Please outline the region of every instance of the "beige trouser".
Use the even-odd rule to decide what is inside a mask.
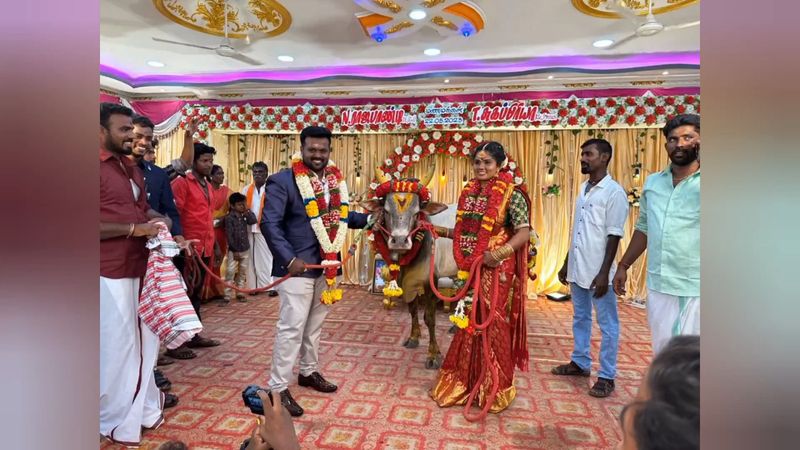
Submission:
[[[230,285],[235,279],[235,285],[239,288],[245,288],[246,281],[249,264],[249,251],[239,252],[233,252],[229,250],[226,259],[225,281]],[[228,287],[225,287],[225,298],[229,299],[233,296],[234,290]]]
[[[280,392],[288,388],[294,364],[299,354],[300,357],[300,374],[307,376],[318,370],[318,354],[321,331],[324,320],[330,308],[320,302],[321,295],[326,286],[325,275],[315,278],[292,277],[276,287],[280,300],[280,308],[274,345],[269,389]]]

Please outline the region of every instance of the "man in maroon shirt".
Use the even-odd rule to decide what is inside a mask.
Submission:
[[[134,162],[126,156],[132,153],[133,130],[131,109],[120,105],[103,102],[100,106],[99,160],[100,172],[100,407],[99,415],[100,434],[117,443],[128,445],[139,445],[142,427],[150,428],[157,427],[163,421],[162,410],[163,396],[156,385],[152,369],[157,358],[159,339],[139,318],[137,310],[141,280],[145,273],[148,254],[145,244],[148,237],[158,235],[158,220],[171,227],[171,221],[150,208],[147,201],[143,175]]]
[[[213,210],[212,201],[208,178],[213,166],[213,157],[216,152],[214,148],[201,143],[194,143],[194,154],[191,172],[187,172],[186,177],[178,177],[172,181],[172,188],[176,204],[182,224],[184,236],[187,240],[195,241],[194,248],[202,258],[204,263],[209,266],[212,253],[220,251],[215,245],[215,236],[213,226]],[[187,263],[182,254],[175,258],[176,267],[184,274],[184,278],[187,283],[187,292],[198,317],[202,320],[200,313],[201,288],[204,283],[206,272],[202,267],[197,267],[198,275],[192,279],[186,276]],[[168,356],[180,359],[189,359],[197,356],[190,348],[209,347],[220,345],[218,341],[202,337],[198,334],[183,346],[169,350],[164,354]],[[190,281],[194,281],[193,285],[189,285]]]

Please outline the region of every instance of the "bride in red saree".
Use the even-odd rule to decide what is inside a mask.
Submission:
[[[474,178],[465,186],[459,198],[455,229],[437,229],[438,235],[454,239],[453,252],[460,271],[458,276],[461,286],[466,280],[473,262],[478,258],[482,259],[480,293],[472,291],[456,308],[456,313],[450,318],[459,328],[456,332],[430,395],[440,407],[466,405],[472,395],[472,404],[496,414],[508,407],[515,397],[514,376],[515,366],[521,370],[527,370],[528,360],[525,319],[526,284],[528,276],[528,244],[530,236],[530,199],[524,191],[514,184],[512,172],[503,169],[508,159],[501,144],[490,141],[478,145],[473,156]],[[477,308],[474,324],[469,317],[472,308]],[[470,300],[480,298],[481,304],[475,304]]]

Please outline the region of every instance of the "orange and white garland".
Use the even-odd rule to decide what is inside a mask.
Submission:
[[[348,227],[349,197],[346,183],[341,173],[334,163],[330,160],[324,172],[329,189],[330,203],[326,204],[321,183],[317,179],[312,179],[311,172],[302,161],[301,155],[297,153],[292,156],[292,168],[311,226],[320,245],[322,260],[321,264],[328,267],[324,271],[328,287],[322,294],[321,302],[330,305],[342,299],[342,290],[332,288],[335,284],[339,265],[338,256],[344,244]]]

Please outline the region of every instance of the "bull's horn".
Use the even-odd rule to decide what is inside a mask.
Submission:
[[[422,186],[426,186],[430,183],[433,178],[436,171],[435,161],[433,164],[430,164],[427,174],[425,175],[421,181]]]
[[[376,168],[375,170],[376,176],[378,180],[379,183],[383,183],[389,181],[390,179],[380,168]]]

